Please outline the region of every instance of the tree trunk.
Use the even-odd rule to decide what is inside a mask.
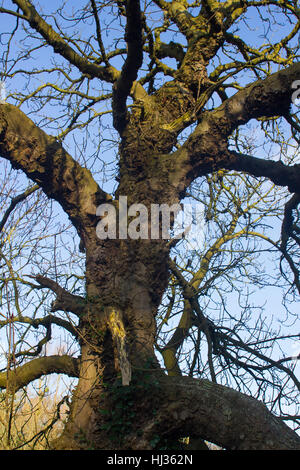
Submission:
[[[79,331],[82,350],[79,382],[73,397],[70,417],[63,436],[54,445],[56,449],[112,449],[116,450],[181,449],[180,438],[189,437],[203,449],[203,439],[209,440],[227,449],[300,449],[300,438],[282,422],[273,416],[262,403],[238,392],[206,380],[167,376],[158,363],[154,351],[156,331],[155,316],[168,279],[167,261],[168,253],[168,244],[166,240],[100,240],[96,237],[85,240],[88,311],[81,317]],[[138,196],[142,201],[145,193],[141,191]]]
[[[85,243],[87,260],[86,269],[88,309],[80,319],[79,334],[81,346],[81,360],[78,385],[74,394],[69,422],[66,428],[65,437],[57,442],[55,446],[67,448],[80,448],[92,445],[98,448],[112,448],[113,442],[107,438],[107,431],[101,432],[101,426],[105,426],[108,412],[111,421],[113,390],[117,386],[117,373],[122,383],[121,390],[132,389],[132,383],[142,380],[145,374],[163,375],[154,352],[155,337],[156,333],[155,316],[167,279],[166,259],[162,264],[162,257],[167,257],[167,251],[160,242],[153,245],[147,239],[143,244],[130,240],[109,240],[103,241],[95,239]]]
[[[11,105],[0,105],[1,154],[40,185],[48,196],[58,201],[69,216],[77,230],[86,253],[86,299],[78,308],[78,298],[69,294],[70,311],[76,310],[80,319],[77,332],[81,348],[79,363],[79,381],[73,396],[69,419],[63,436],[52,446],[57,449],[158,449],[172,448],[183,437],[208,439],[229,449],[300,449],[300,438],[278,419],[271,415],[264,406],[255,400],[225,387],[203,380],[167,376],[159,365],[154,352],[156,333],[155,317],[168,281],[168,269],[169,241],[161,237],[136,240],[127,237],[101,240],[97,235],[97,205],[108,202],[115,207],[118,221],[121,217],[120,204],[121,196],[128,196],[128,207],[132,204],[143,204],[150,215],[152,204],[178,204],[192,176],[191,159],[198,159],[197,170],[205,171],[223,157],[223,147],[215,154],[218,144],[218,127],[209,127],[212,114],[201,124],[188,145],[183,146],[175,158],[170,152],[174,143],[173,134],[163,130],[154,111],[146,122],[135,122],[136,114],[132,112],[131,123],[123,134],[120,152],[120,184],[114,201],[98,188],[89,171],[81,167],[63,149],[60,145],[40,130],[22,113]],[[212,140],[212,129],[217,133]],[[195,149],[202,145],[198,154]]]
[[[203,449],[203,439],[213,442],[228,450],[300,450],[300,438],[279,419],[273,416],[261,402],[226,387],[204,380],[198,380],[187,377],[174,377],[166,376],[145,364],[144,368],[134,370],[131,385],[124,387],[118,382],[113,382],[109,385],[102,382],[102,377],[99,373],[99,357],[91,355],[84,360],[82,355],[82,370],[79,384],[74,395],[71,416],[63,435],[52,446],[56,449],[148,450],[157,449],[189,449],[189,446],[183,447],[178,440],[186,436],[192,441],[200,443],[198,449]]]

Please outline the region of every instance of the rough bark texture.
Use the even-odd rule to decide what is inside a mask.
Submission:
[[[279,420],[272,416],[263,403],[226,387],[204,380],[197,380],[186,377],[164,377],[157,387],[157,400],[156,404],[157,412],[153,418],[149,420],[145,426],[144,436],[137,438],[136,434],[128,437],[132,446],[138,449],[146,448],[150,436],[160,433],[162,427],[167,428],[170,436],[162,434],[162,437],[173,437],[187,435],[196,438],[202,438],[213,441],[225,448],[235,450],[261,450],[300,449],[300,440],[291,429]],[[216,441],[216,429],[218,429],[218,441]],[[161,406],[157,405],[161,402]]]
[[[80,316],[81,357],[79,362],[69,364],[57,357],[57,368],[74,375],[79,366],[79,382],[73,397],[70,419],[63,437],[55,444],[57,448],[115,448],[106,431],[100,431],[105,421],[99,409],[112,409],[111,396],[104,384],[115,384],[115,369],[128,376],[132,373],[137,386],[132,407],[139,417],[137,434],[136,425],[116,447],[134,449],[151,448],[153,437],[159,434],[165,439],[178,438],[187,434],[193,437],[211,440],[229,449],[257,449],[300,448],[299,437],[269,413],[263,405],[239,393],[212,383],[184,378],[165,377],[158,365],[154,354],[155,330],[155,315],[168,279],[168,240],[99,240],[96,235],[96,203],[111,200],[97,186],[90,173],[75,163],[62,147],[40,130],[22,113],[11,105],[1,105],[1,155],[9,159],[14,167],[21,168],[51,196],[60,202],[76,226],[85,246],[86,256],[86,285],[87,299],[85,303],[75,296],[70,296],[40,276],[39,283],[52,289],[58,296],[57,302],[65,305]],[[211,158],[224,160],[224,153],[220,143],[209,137],[213,125],[200,124],[188,145],[188,151],[182,150],[177,160],[167,154],[173,144],[171,134],[161,130],[157,119],[156,131],[157,141],[153,136],[153,116],[141,126],[132,115],[132,124],[124,133],[121,151],[120,168],[121,180],[117,195],[129,194],[128,204],[141,202],[150,209],[151,202],[177,204],[190,178],[187,159],[198,159],[198,167],[204,172],[212,165]],[[39,359],[20,370],[14,382],[14,389],[22,385],[25,372],[37,378],[46,370],[52,371],[53,358],[49,363],[45,360],[45,367]],[[140,376],[135,374],[151,369],[149,386],[139,395]],[[197,152],[200,141],[208,157]],[[151,149],[148,141],[151,132]],[[160,431],[166,428],[166,435]]]

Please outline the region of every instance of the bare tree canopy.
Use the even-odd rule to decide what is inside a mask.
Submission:
[[[299,132],[300,77],[299,46],[300,10],[296,0],[156,0],[144,3],[134,0],[51,2],[1,0],[0,13],[1,28],[0,175],[0,323],[2,341],[0,384],[8,411],[6,447],[19,448],[12,435],[13,406],[16,394],[38,379],[54,373],[76,378],[76,388],[70,392],[70,411],[61,437],[49,443],[51,449],[206,449],[209,442],[229,450],[300,449],[299,424],[299,307],[300,183]]]

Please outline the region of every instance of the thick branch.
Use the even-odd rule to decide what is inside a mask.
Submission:
[[[115,83],[113,89],[113,99],[112,106],[113,110],[114,126],[121,133],[126,125],[127,117],[127,111],[126,102],[133,84],[137,77],[138,71],[142,64],[143,60],[142,20],[139,0],[127,0],[126,5],[126,13],[127,21],[125,37],[127,44],[127,57],[121,71],[121,75]]]
[[[59,310],[63,310],[74,313],[75,315],[80,316],[85,312],[86,307],[86,303],[84,298],[80,296],[72,294],[60,286],[54,281],[50,279],[40,275],[36,276],[37,282],[42,286],[51,289],[57,296],[51,307],[51,311],[54,312]]]
[[[185,188],[197,177],[219,168],[235,169],[241,171],[247,171],[246,166],[257,176],[269,176],[276,184],[289,187],[290,191],[295,192],[299,189],[299,170],[297,166],[287,167],[279,163],[264,161],[257,159],[249,159],[239,158],[236,153],[228,151],[228,138],[233,130],[253,119],[262,117],[283,116],[288,115],[293,91],[292,84],[300,75],[300,62],[271,75],[264,80],[259,80],[239,91],[212,112],[204,112],[199,117],[199,123],[194,131],[178,151],[174,152],[173,156],[182,168],[181,187],[185,177]],[[284,174],[279,178],[280,168]]]
[[[231,151],[230,154],[230,159],[228,162],[228,168],[234,170],[242,171],[257,177],[267,177],[274,183],[279,186],[287,186],[290,192],[299,192],[300,186],[300,165],[298,164],[291,166],[284,165],[281,161],[264,160],[256,157]]]
[[[112,198],[102,191],[93,178],[90,171],[80,166],[64,149],[60,143],[40,129],[22,112],[14,106],[6,103],[0,105],[0,155],[10,161],[13,167],[24,171],[28,177],[34,181],[43,189],[47,196],[58,201],[70,218],[80,233],[90,225],[96,214],[96,208],[102,202]]]
[[[291,66],[283,69],[271,75],[263,80],[258,80],[239,91],[211,113],[215,120],[221,120],[222,130],[227,137],[240,125],[246,124],[249,120],[262,117],[283,116],[288,115],[291,104],[291,99],[293,91],[292,84],[300,77],[300,63],[296,63]]]
[[[44,375],[48,375],[52,373],[62,373],[72,377],[79,377],[78,364],[78,359],[65,355],[62,356],[54,355],[47,357],[41,357],[33,360],[21,366],[17,367],[17,369],[9,371],[9,373],[5,372],[0,373],[0,387],[9,389],[9,390],[14,392],[27,385],[34,380],[39,378]]]
[[[149,421],[143,436],[136,437],[132,436],[132,440],[136,439],[136,449],[144,449],[147,438],[157,432],[162,436],[162,430],[171,429],[173,435],[197,437],[213,442],[229,450],[300,450],[300,437],[279,419],[270,413],[264,404],[248,396],[227,387],[204,380],[199,380],[188,377],[164,377],[159,379],[163,383],[159,390],[159,401],[161,405],[153,420]]]
[[[161,58],[165,58],[167,57],[176,59],[179,64],[183,61],[185,53],[182,45],[181,44],[170,41],[169,43],[159,42],[158,46],[157,44],[156,56],[161,59]]]
[[[185,35],[188,39],[192,37],[195,29],[196,22],[192,15],[187,11],[186,3],[182,1],[168,2],[164,0],[154,0],[154,3],[162,9],[168,17],[170,17],[178,27],[181,33]]]
[[[102,79],[108,82],[114,82],[118,75],[118,71],[114,67],[100,66],[91,62],[85,57],[83,57],[79,54],[41,17],[31,3],[27,0],[12,0],[22,11],[31,27],[40,34],[52,48],[70,63],[78,68],[82,73],[90,75],[93,77]]]

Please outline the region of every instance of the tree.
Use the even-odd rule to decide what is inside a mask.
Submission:
[[[297,159],[299,121],[296,111],[300,70],[297,39],[300,13],[296,1],[248,0],[154,1],[142,7],[137,0],[110,2],[76,2],[76,9],[57,2],[56,13],[25,0],[3,1],[0,11],[10,30],[1,34],[3,75],[8,92],[7,101],[0,104],[0,156],[25,175],[69,218],[80,242],[80,254],[65,244],[58,256],[56,236],[48,267],[36,259],[31,273],[21,273],[17,282],[35,296],[33,317],[25,316],[21,308],[3,323],[46,328],[46,336],[30,349],[14,349],[15,362],[0,375],[0,386],[12,394],[38,377],[56,372],[79,378],[73,395],[69,418],[62,437],[51,445],[55,448],[137,449],[168,448],[189,435],[192,448],[203,448],[205,439],[228,449],[300,449],[300,437],[283,421],[297,422],[298,411],[287,412],[284,406],[297,404],[299,384],[288,356],[277,358],[281,340],[300,338],[298,333],[278,334],[262,316],[255,320],[246,285],[265,286],[276,282],[255,269],[255,255],[270,254],[277,263],[287,309],[300,287],[296,260],[299,247],[298,213],[300,168]],[[182,240],[175,236],[175,214],[170,214],[171,232],[164,236],[165,213],[151,222],[142,215],[157,216],[152,206],[164,204],[175,210],[187,196],[202,203],[208,228],[204,245],[186,254],[184,244],[189,232],[187,226]],[[80,354],[41,355],[54,326],[66,329],[80,347]],[[232,291],[238,292],[242,316],[225,305]],[[283,223],[279,240],[267,232],[269,216],[272,224],[279,217]],[[46,317],[38,313],[47,292],[56,296]],[[258,122],[262,133],[251,143],[246,126]],[[106,168],[113,169],[114,186],[103,180]],[[108,148],[115,153],[115,167],[104,153]],[[222,315],[215,319],[208,298]],[[79,272],[82,259],[85,264],[83,277]],[[8,282],[17,283],[13,270]],[[260,28],[250,39],[248,31]],[[124,209],[125,201],[129,209],[127,219]],[[2,230],[8,220],[4,214]]]

